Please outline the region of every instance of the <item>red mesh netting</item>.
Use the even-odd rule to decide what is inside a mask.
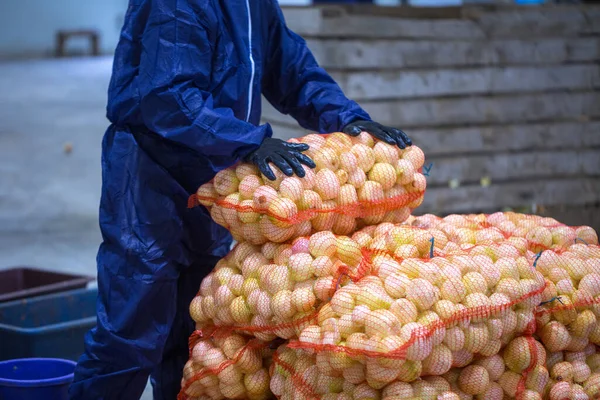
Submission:
[[[275,354],[270,369],[271,378],[270,387],[273,394],[279,399],[382,399],[391,400],[420,399],[440,400],[467,399],[546,399],[557,400],[598,398],[600,394],[600,354],[595,344],[589,344],[581,351],[548,352],[534,335],[515,337],[501,352],[490,356],[477,356],[465,367],[453,367],[442,375],[427,375],[407,382],[400,377],[383,385],[372,381],[376,376],[386,377],[391,374],[375,363],[364,365],[356,363],[344,370],[343,374],[326,372],[318,355],[281,346]],[[410,371],[414,366],[405,367],[403,363],[397,369],[403,372]]]
[[[272,242],[279,243],[320,231],[330,231],[336,234],[347,235],[366,225],[377,224],[384,221],[398,223],[405,221],[413,209],[422,204],[426,183],[425,177],[420,171],[424,162],[423,152],[415,145],[403,150],[383,142],[377,142],[366,132],[355,138],[341,133],[334,133],[329,135],[312,134],[289,141],[310,144],[310,149],[304,153],[316,162],[316,169],[305,168],[306,174],[305,178],[287,177],[276,168],[272,167],[278,179],[271,181],[261,174],[255,166],[243,163],[218,173],[213,181],[200,187],[196,195],[190,197],[190,206],[201,204],[207,207],[215,221],[229,230],[237,242],[245,241],[257,245]]]
[[[219,334],[220,333],[209,334],[205,337],[202,331],[197,331],[190,337],[190,359],[184,367],[182,385],[179,399],[186,399],[207,398],[214,399],[233,398],[257,400],[264,400],[274,397],[269,389],[270,377],[268,370],[271,364],[275,346],[271,343],[262,342],[257,339],[233,333]]]
[[[234,358],[231,351],[208,365],[198,354],[206,354],[203,343],[236,336],[258,346],[278,338],[286,340],[274,356],[268,375],[272,394],[282,399],[401,399],[409,398],[474,399],[575,399],[596,398],[600,393],[600,357],[595,347],[600,344],[600,250],[596,233],[589,227],[570,228],[552,219],[512,213],[498,213],[490,215],[452,215],[442,219],[433,216],[411,217],[403,224],[382,223],[364,228],[348,237],[321,231],[282,245],[269,242],[259,246],[241,242],[205,279],[189,310],[205,340],[190,342],[195,368],[224,365]],[[244,382],[220,391],[189,391],[194,387],[206,388],[206,373],[187,367],[182,398],[250,398]],[[212,387],[224,386],[218,372],[212,373]]]

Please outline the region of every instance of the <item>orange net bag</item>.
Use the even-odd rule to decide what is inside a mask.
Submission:
[[[269,369],[274,351],[269,344],[250,337],[231,333],[211,335],[204,337],[201,331],[196,331],[190,339],[190,358],[184,367],[181,392],[178,398],[181,400],[206,398],[207,399],[241,398],[255,400],[266,400],[274,397],[269,389],[270,381]]]
[[[412,382],[421,376],[446,374],[453,367],[461,368],[468,365],[478,356],[492,356],[517,335],[531,333],[535,330],[535,310],[542,301],[545,285],[544,276],[533,267],[533,260],[510,244],[490,242],[465,249],[454,249],[452,255],[437,255],[430,259],[430,254],[436,252],[433,240],[425,257],[419,258],[419,247],[406,241],[416,243],[415,238],[424,235],[432,236],[424,229],[401,225],[379,231],[376,227],[369,244],[368,232],[362,232],[368,258],[368,268],[362,268],[363,276],[351,276],[339,286],[329,302],[321,306],[317,323],[304,327],[298,338],[289,340],[288,347],[307,351],[316,354],[324,373],[341,374],[352,382],[352,377],[345,375],[357,372],[373,389],[380,389],[395,381]],[[410,257],[402,258],[398,253],[409,252]]]
[[[271,377],[270,386],[272,392],[278,399],[311,399],[342,400],[367,399],[398,400],[411,399],[440,400],[481,399],[497,400],[508,399],[539,400],[596,399],[600,394],[600,353],[595,345],[589,344],[581,352],[548,352],[534,336],[519,336],[511,341],[500,353],[490,356],[479,356],[466,366],[452,369],[441,375],[430,375],[407,382],[398,379],[376,389],[356,367],[343,375],[323,372],[319,365],[318,357],[303,350],[292,349],[282,345],[274,355],[270,370]]]
[[[596,233],[589,227],[569,227],[549,218],[510,213],[488,215],[463,215],[410,217],[402,224],[384,222],[358,230],[349,236],[320,232],[282,244],[268,242],[258,247],[247,242],[238,244],[204,281],[189,310],[205,337],[243,336],[264,344],[278,337],[286,343],[280,347],[268,369],[270,391],[281,399],[505,399],[591,399],[600,394],[600,357],[595,346],[600,344],[600,250]],[[192,398],[244,398],[240,393],[206,393]],[[199,381],[188,376],[187,382]]]
[[[217,326],[221,331],[240,332],[251,334],[264,341],[272,340],[277,337],[287,339],[298,336],[302,328],[316,319],[321,305],[330,300],[343,275],[362,268],[364,259],[359,245],[350,238],[342,236],[337,237],[330,232],[318,232],[307,238],[298,238],[290,244],[267,243],[259,247],[245,242],[237,245],[202,282],[198,296],[194,298],[190,306],[191,317],[202,327],[206,324]]]
[[[271,374],[271,391],[280,399],[325,399],[329,400],[380,399],[392,400],[417,399],[450,399],[473,398],[472,392],[483,393],[480,398],[503,399],[503,391],[497,382],[505,368],[501,356],[482,358],[479,362],[461,369],[455,368],[440,376],[427,376],[408,382],[395,380],[379,388],[373,387],[358,368],[352,368],[344,375],[325,373],[319,368],[318,358],[302,350],[295,350],[282,345],[274,356],[270,370]],[[486,387],[485,392],[481,387]]]
[[[281,243],[297,237],[308,236],[313,232],[328,231],[341,235],[350,234],[362,226],[376,224],[384,221],[399,223],[407,219],[411,211],[422,203],[426,185],[425,177],[420,171],[424,162],[423,152],[417,146],[411,146],[405,150],[375,140],[365,131],[355,138],[341,133],[326,135],[311,134],[291,141],[309,144],[310,148],[305,154],[312,158],[316,164],[315,170],[305,167],[306,174],[305,178],[287,177],[273,166],[277,179],[273,182],[263,176],[254,165],[244,163],[219,172],[211,182],[201,186],[195,195],[190,198],[190,206],[201,204],[207,207],[215,221],[229,230],[237,242],[246,241],[256,245],[261,245],[267,242]]]

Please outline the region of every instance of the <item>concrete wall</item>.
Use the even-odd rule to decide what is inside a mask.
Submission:
[[[27,57],[37,57],[51,55],[54,50],[55,32],[61,29],[97,29],[101,34],[102,52],[108,54],[113,52],[117,42],[128,0],[0,0],[0,59]],[[411,0],[410,4],[414,5],[451,4],[460,4],[461,0]],[[82,39],[73,39],[69,45],[69,51],[79,53],[87,50],[87,43]],[[312,4],[312,0],[280,0],[281,6],[306,6]],[[395,6],[400,4],[400,0],[374,0],[377,5]]]
[[[433,163],[424,204],[418,211],[440,214],[455,212],[489,212],[507,207],[540,206],[571,209],[599,205],[600,199],[600,7],[559,6],[534,8],[456,7],[451,9],[427,10],[389,8],[384,10],[358,6],[287,9],[286,16],[290,26],[305,37],[318,60],[338,82],[347,95],[363,106],[377,122],[403,128],[425,152],[428,163]],[[266,103],[263,115],[281,138],[306,134],[289,116],[282,116]]]
[[[128,4],[128,0],[0,0],[0,58],[29,57],[37,57],[52,54],[54,48],[55,34],[58,29],[98,29],[101,34],[101,46],[103,53],[111,53],[116,45],[122,24],[122,20]],[[87,42],[75,38],[69,45],[69,49],[77,52],[87,50]]]

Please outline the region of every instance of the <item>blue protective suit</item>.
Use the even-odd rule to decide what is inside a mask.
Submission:
[[[99,295],[97,309],[97,326],[86,335],[86,351],[80,358],[70,392],[70,399],[138,399],[151,373],[155,399],[175,399],[180,387],[182,368],[188,357],[187,338],[195,328],[187,309],[202,279],[229,250],[232,239],[226,230],[213,222],[203,207],[187,209],[187,199],[202,184],[212,179],[218,171],[232,165],[258,147],[263,139],[273,134],[270,125],[259,125],[261,92],[282,113],[291,114],[305,128],[322,133],[341,130],[348,122],[370,118],[356,103],[347,99],[338,86],[317,64],[302,39],[287,28],[276,0],[131,0],[115,56],[109,91],[107,113],[111,124],[104,136],[102,150],[102,192],[99,219],[104,240],[97,256]]]

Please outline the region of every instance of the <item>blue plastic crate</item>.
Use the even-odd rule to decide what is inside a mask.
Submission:
[[[54,294],[13,301],[0,304],[0,360],[34,357],[55,358],[61,358],[71,360],[77,360],[84,350],[84,334],[96,324],[96,307],[97,289],[79,289]]]

